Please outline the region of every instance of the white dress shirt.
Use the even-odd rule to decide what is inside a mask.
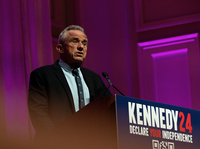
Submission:
[[[63,72],[70,88],[73,98],[75,109],[76,113],[79,109],[79,101],[78,92],[77,85],[75,79],[75,78],[72,73],[73,68],[72,70],[69,65],[64,62],[60,59],[59,64],[60,65]],[[79,73],[79,77],[80,76],[83,88],[84,96],[85,105],[87,105],[90,101],[90,95],[89,90],[86,84],[81,71],[80,72],[80,68],[77,68]]]

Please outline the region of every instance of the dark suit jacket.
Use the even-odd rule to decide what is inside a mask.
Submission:
[[[37,69],[32,72],[30,76],[29,88],[28,103],[30,117],[33,125],[36,131],[36,135],[42,134],[52,129],[55,125],[60,123],[75,112],[74,104],[71,92],[69,86],[65,77],[57,61],[52,65],[44,66]],[[89,89],[90,95],[90,99],[91,101],[97,98],[106,88],[102,80],[99,75],[88,69],[81,67],[81,71],[83,75],[85,81]],[[101,96],[106,96],[111,95],[110,91],[108,90]]]

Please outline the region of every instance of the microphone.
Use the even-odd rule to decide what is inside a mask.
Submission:
[[[111,82],[109,78],[109,77],[108,73],[104,72],[102,73],[103,77],[107,79],[109,85],[99,97],[101,97],[106,90],[111,86],[113,86],[121,95],[126,96],[116,88]]]
[[[103,78],[106,78],[110,86],[111,85],[112,87],[112,84],[107,73],[105,72],[104,72],[101,74],[105,77]]]

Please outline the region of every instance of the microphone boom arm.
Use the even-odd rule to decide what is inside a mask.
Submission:
[[[116,88],[111,82],[109,78],[109,75],[105,72],[102,73],[102,74],[105,79],[106,77],[106,81],[107,80],[109,85],[107,89],[111,86],[113,86],[121,95],[126,96]],[[103,92],[104,93],[106,90]],[[102,95],[102,94],[101,93],[101,95]]]
[[[125,96],[122,92],[117,89],[114,85],[112,85],[121,95]]]

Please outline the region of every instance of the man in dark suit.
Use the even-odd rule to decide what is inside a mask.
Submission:
[[[68,117],[80,109],[80,97],[81,95],[83,99],[82,103],[86,105],[93,100],[97,98],[104,92],[102,96],[106,96],[111,95],[110,91],[105,89],[106,87],[101,79],[99,75],[88,69],[81,67],[81,65],[85,58],[87,53],[87,47],[88,41],[87,37],[84,32],[83,28],[79,26],[72,25],[63,30],[60,35],[58,40],[58,44],[56,48],[60,55],[60,60],[56,61],[53,65],[44,66],[37,69],[32,72],[30,76],[29,88],[28,103],[29,111],[31,120],[34,127],[36,131],[36,137],[41,136],[50,130],[56,125],[62,122]],[[79,84],[83,90],[81,92],[76,82],[74,70],[76,70],[76,72],[81,81],[81,85]]]

